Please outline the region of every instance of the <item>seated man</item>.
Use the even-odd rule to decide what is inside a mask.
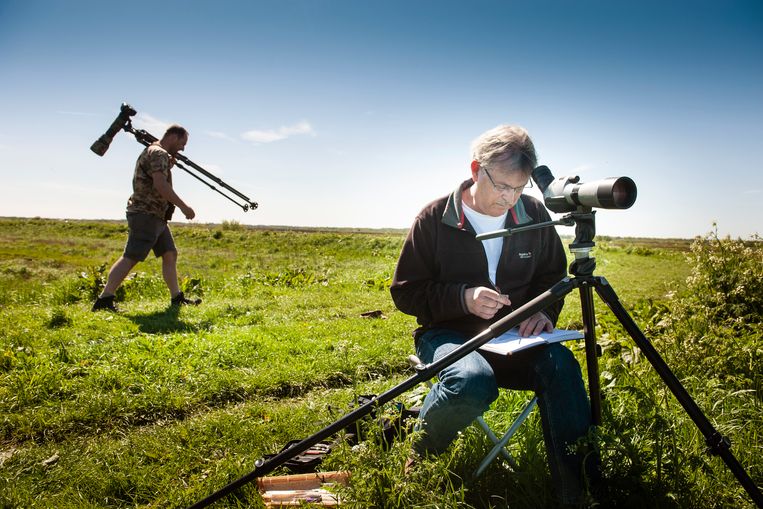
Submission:
[[[551,219],[541,202],[521,192],[531,185],[530,176],[537,163],[534,145],[522,127],[502,125],[484,133],[472,143],[471,176],[452,193],[427,204],[415,219],[402,249],[391,287],[392,298],[399,310],[416,317],[419,326],[414,332],[416,352],[421,361],[428,364],[442,357],[485,329],[494,322],[548,289],[566,275],[566,257],[558,235],[553,226],[483,241],[475,240],[477,234]],[[591,412],[579,365],[571,352],[560,343],[526,350],[510,357],[493,355],[480,351],[471,353],[441,371],[435,384],[425,399],[421,413],[422,439],[415,444],[416,453],[439,453],[446,449],[458,432],[483,413],[498,396],[498,387],[536,391],[552,478],[562,504],[577,504],[583,495],[582,456],[573,451],[575,441],[587,433],[591,424]],[[526,336],[552,330],[562,308],[562,301],[524,320],[519,326],[521,335]]]

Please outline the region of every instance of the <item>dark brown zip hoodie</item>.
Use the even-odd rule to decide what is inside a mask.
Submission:
[[[416,217],[403,246],[390,289],[393,301],[402,312],[415,316],[420,327],[414,331],[415,338],[430,328],[448,328],[470,337],[483,331],[491,324],[545,291],[566,276],[566,257],[560,238],[553,227],[523,232],[505,237],[497,269],[495,286],[489,279],[487,259],[481,241],[477,241],[475,231],[464,215],[462,205],[462,191],[473,184],[473,180],[466,180],[450,195],[431,202]],[[495,288],[509,296],[513,306],[503,308],[489,321],[468,313],[464,299],[465,289],[480,286]],[[516,205],[507,213],[506,228],[547,221],[551,218],[542,203],[533,197],[522,195]],[[555,325],[563,305],[560,301],[543,310]]]

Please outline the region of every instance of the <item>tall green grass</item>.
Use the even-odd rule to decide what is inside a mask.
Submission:
[[[384,391],[410,375],[405,358],[412,350],[413,319],[396,311],[387,291],[404,232],[298,231],[257,229],[235,224],[174,226],[183,290],[205,298],[201,307],[171,308],[157,260],[140,263],[120,294],[121,314],[90,313],[91,301],[124,243],[127,228],[120,222],[0,219],[0,507],[183,507],[253,469],[256,458],[278,451],[288,440],[306,437],[346,413],[358,395]],[[732,450],[759,486],[763,475],[760,355],[763,350],[760,322],[761,243],[741,242],[710,235],[693,242],[605,239],[596,242],[597,274],[604,275],[714,425],[733,440]],[[593,438],[601,448],[607,487],[600,496],[601,507],[752,507],[748,498],[720,459],[706,455],[702,436],[605,307],[597,301],[597,334],[604,349],[600,364],[604,396],[604,423]],[[470,476],[489,446],[479,429],[467,428],[446,454],[426,461],[407,477],[402,470],[412,437],[401,437],[390,449],[371,439],[357,447],[341,446],[324,467],[351,470],[354,476],[343,492],[346,507],[550,507],[553,499],[536,412],[509,446],[520,467],[515,473],[498,459],[479,480]],[[506,390],[485,417],[497,428],[504,429],[529,395]],[[253,486],[219,503],[218,507],[258,507],[262,504]],[[570,294],[559,325],[580,327],[579,298]],[[405,404],[413,406],[425,391],[421,388],[404,396]],[[575,349],[582,363],[582,344]]]

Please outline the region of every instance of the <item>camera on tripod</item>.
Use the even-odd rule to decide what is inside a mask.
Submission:
[[[91,149],[93,152],[100,156],[104,155],[108,149],[114,137],[119,131],[127,126],[130,121],[130,117],[134,116],[138,112],[127,103],[122,103],[119,114],[105,133],[101,136],[92,144]]]

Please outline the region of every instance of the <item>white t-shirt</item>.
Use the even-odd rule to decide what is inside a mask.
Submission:
[[[480,213],[472,209],[462,202],[464,213],[466,217],[472,225],[478,234],[504,229],[508,211],[500,216],[491,216]],[[482,243],[487,257],[488,265],[489,277],[493,284],[496,285],[496,273],[498,263],[501,253],[504,237],[499,237],[491,239],[483,240]]]

